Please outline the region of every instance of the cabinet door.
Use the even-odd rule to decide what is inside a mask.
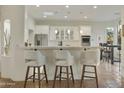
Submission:
[[[49,35],[50,33],[49,37],[50,35],[50,40],[56,40],[57,36],[56,38],[55,28],[51,27],[50,28]],[[58,37],[59,39],[59,36]]]
[[[81,25],[80,30],[82,30],[82,35],[89,35],[90,37],[91,33],[91,27],[89,26],[82,26]]]
[[[80,38],[79,28],[78,27],[74,27],[73,30],[73,40],[79,40]]]
[[[79,40],[80,36],[79,31],[79,27],[68,27],[64,26],[60,27],[59,26],[57,27],[50,27],[50,40]]]

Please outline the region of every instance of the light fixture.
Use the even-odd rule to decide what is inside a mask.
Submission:
[[[65,20],[68,16],[64,16]]]
[[[84,19],[87,19],[89,17],[85,16],[84,15]]]
[[[84,33],[82,32],[84,31],[80,30],[80,34]]]
[[[57,28],[55,31],[55,34],[59,33],[58,32]]]
[[[122,29],[122,25],[119,25],[119,28]]]
[[[42,17],[47,18],[47,16],[45,15]]]
[[[96,5],[92,7],[95,9],[98,8]]]
[[[106,29],[109,31],[114,31],[114,28],[112,27],[107,27]]]
[[[64,6],[67,8],[69,8],[69,5]]]
[[[70,29],[69,30],[68,28],[67,33],[70,34]]]

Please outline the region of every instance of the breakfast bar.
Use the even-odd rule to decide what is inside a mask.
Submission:
[[[35,46],[37,47],[24,47],[25,51],[37,51],[40,53],[37,55],[42,55],[38,57],[45,56],[44,58],[45,62],[44,64],[46,65],[47,75],[49,80],[53,80],[54,76],[55,66],[56,62],[55,61],[55,56],[54,51],[57,50],[65,50],[69,51],[70,54],[74,57],[73,70],[74,75],[75,79],[80,79],[81,77],[81,68],[80,59],[81,51],[85,49],[91,49],[95,50],[95,49],[99,51],[99,47],[77,47],[73,46],[75,47],[71,46],[73,47],[69,46],[56,46],[58,47],[52,46],[47,47],[43,46],[45,47],[41,47]],[[98,51],[98,55],[100,55],[99,53]],[[25,64],[29,64],[31,63],[27,63]],[[41,60],[43,60],[42,58]]]

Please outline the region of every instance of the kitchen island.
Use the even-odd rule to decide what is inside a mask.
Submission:
[[[85,49],[91,49],[95,50],[94,49],[98,50],[98,56],[100,56],[99,49],[100,51],[99,47],[95,47],[83,46],[84,47],[80,46],[76,47],[77,46],[41,46],[43,47],[39,46],[33,46],[35,47],[31,46],[33,47],[23,47],[26,53],[26,51],[39,51],[40,54],[38,55],[45,56],[45,59],[41,59],[46,61],[45,62],[44,64],[46,65],[46,66],[48,78],[49,80],[53,80],[54,76],[55,66],[56,62],[55,59],[54,50],[66,50],[70,52],[70,53],[74,58],[73,71],[75,80],[76,79],[80,79],[81,77],[81,68],[80,59],[81,51]],[[29,63],[26,63],[27,66]],[[26,58],[26,55],[25,56]]]

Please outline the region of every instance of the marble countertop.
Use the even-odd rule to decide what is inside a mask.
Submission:
[[[101,47],[97,47],[85,46],[31,46],[29,47],[22,47],[26,50],[30,49],[28,50],[36,49],[47,50],[60,49],[80,49],[87,48],[91,48],[96,49]]]

